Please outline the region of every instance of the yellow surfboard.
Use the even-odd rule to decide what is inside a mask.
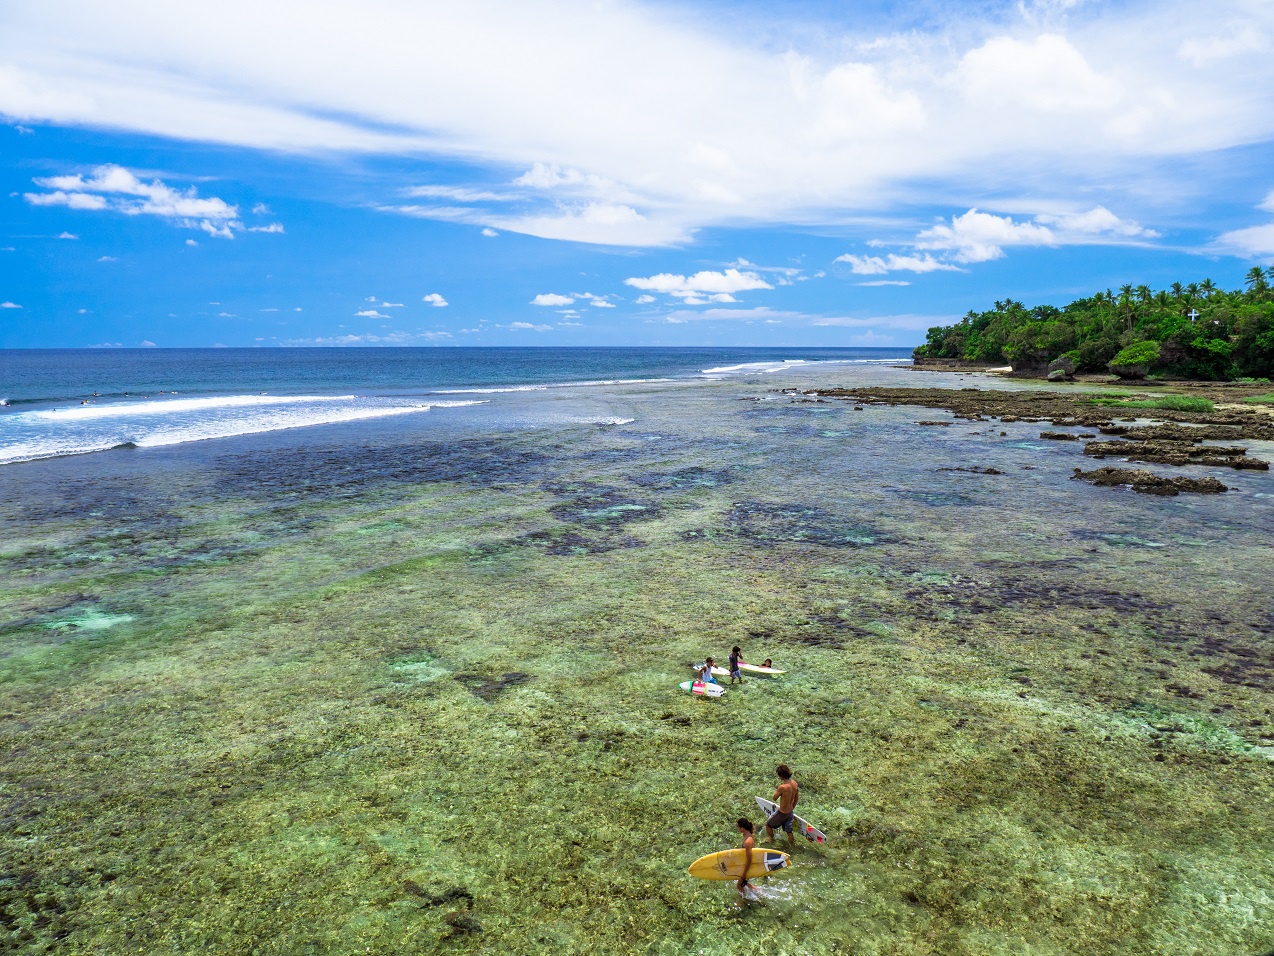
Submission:
[[[745,856],[745,850],[737,848],[730,850],[716,852],[702,857],[692,863],[688,870],[689,874],[699,879],[723,881],[728,880],[738,880],[742,872]],[[767,875],[788,866],[790,862],[788,854],[770,849],[754,848],[752,854],[752,863],[746,875],[749,879]]]

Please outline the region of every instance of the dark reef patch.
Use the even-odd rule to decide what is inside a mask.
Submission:
[[[836,548],[855,548],[875,545],[886,541],[886,536],[868,523],[847,518],[817,506],[746,500],[736,503],[727,513],[724,520],[726,531],[738,537],[765,543],[804,543]]]
[[[385,486],[437,482],[461,482],[485,487],[542,480],[552,458],[538,451],[520,447],[509,439],[469,439],[450,442],[426,442],[380,446],[335,446],[291,449],[286,456],[264,451],[223,457],[216,461],[216,490],[229,494],[288,499],[305,499],[348,491],[359,492]]]
[[[693,466],[670,472],[653,472],[633,477],[634,484],[652,491],[671,491],[710,488],[729,484],[737,480],[729,467],[711,469],[700,466]]]
[[[507,672],[498,677],[491,677],[473,673],[455,674],[454,680],[464,685],[469,692],[481,700],[488,703],[492,702],[507,690],[524,684],[534,679],[532,675],[521,672]]]

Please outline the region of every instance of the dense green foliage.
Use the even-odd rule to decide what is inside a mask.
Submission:
[[[1201,379],[1234,379],[1246,376],[1268,377],[1274,371],[1274,271],[1255,267],[1248,272],[1244,291],[1222,291],[1209,279],[1186,286],[1176,283],[1168,290],[1153,292],[1147,286],[1124,285],[1117,293],[1107,290],[1058,308],[1045,305],[1029,309],[1019,302],[1005,299],[986,312],[970,311],[959,323],[929,329],[926,344],[916,349],[915,356],[1011,363],[1016,368],[1040,368],[1063,356],[1071,358],[1079,371],[1098,372],[1148,367],[1151,374]]]

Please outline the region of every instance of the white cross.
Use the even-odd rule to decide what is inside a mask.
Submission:
[[[1198,318],[1199,314],[1196,309],[1192,309],[1188,314],[1188,316],[1191,320],[1193,322]]]

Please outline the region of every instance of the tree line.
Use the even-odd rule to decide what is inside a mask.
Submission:
[[[1157,292],[1144,285],[1124,285],[1116,292],[1108,289],[1060,308],[1043,304],[1029,309],[1015,300],[997,301],[992,311],[972,311],[952,326],[930,328],[926,343],[914,351],[916,358],[948,358],[1012,365],[1015,370],[1042,369],[1059,360],[1081,372],[1113,372],[1129,378],[1150,374],[1184,378],[1219,380],[1274,376],[1274,268],[1253,267],[1246,275],[1244,290],[1224,291],[1210,279],[1184,285],[1178,282]]]

